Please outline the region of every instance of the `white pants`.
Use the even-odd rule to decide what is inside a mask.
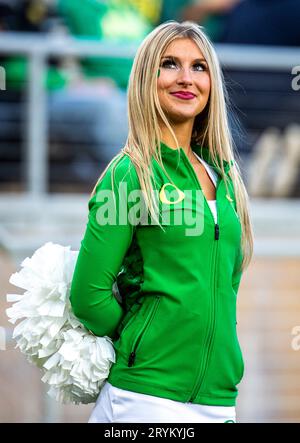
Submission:
[[[118,388],[113,386],[107,381],[106,381],[101,390],[88,422],[89,423],[193,423],[213,423],[236,422],[236,414],[234,406],[214,406],[185,403],[150,395],[143,394]]]

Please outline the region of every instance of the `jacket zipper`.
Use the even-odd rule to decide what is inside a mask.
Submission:
[[[136,336],[131,348],[131,351],[128,360],[128,367],[133,366],[135,360],[138,347],[146,331],[150,325],[154,317],[160,301],[160,296],[156,296],[156,299],[151,307],[151,308],[148,314],[145,322],[139,332]]]
[[[208,334],[209,339],[208,348],[207,352],[205,356],[205,360],[203,372],[199,371],[189,401],[193,402],[203,383],[207,369],[210,356],[212,348],[212,344],[215,332],[216,312],[215,305],[216,307],[216,276],[215,278],[216,270],[216,265],[217,259],[216,261],[218,243],[215,243],[214,250],[214,261],[213,280],[212,278],[213,284],[213,303],[212,310],[213,308],[212,317],[212,321],[209,327],[209,336]],[[215,240],[219,240],[217,239],[220,238],[215,236]],[[200,379],[200,382],[197,380]]]
[[[215,291],[216,279],[215,275],[216,273],[216,261],[217,249],[218,243],[214,242],[213,261],[213,306],[212,321],[209,327],[209,332],[208,336],[209,340],[208,346],[208,350],[204,359],[205,359],[204,369],[203,371],[199,369],[199,373],[197,375],[196,380],[193,386],[192,392],[190,397],[189,402],[193,402],[196,397],[197,393],[202,385],[207,369],[212,346],[213,339],[215,330],[215,307],[216,289]],[[220,232],[219,224],[215,222],[213,214],[205,196],[203,192],[204,201],[209,210],[214,226],[214,240],[219,240]],[[191,170],[194,177],[195,178],[199,188],[203,191],[195,171],[184,151],[183,151],[187,161],[188,166]],[[220,178],[216,188],[216,201],[217,199],[217,194],[222,178]],[[218,205],[216,205],[217,215],[217,220],[219,220],[218,209]],[[202,363],[201,368],[202,370]]]

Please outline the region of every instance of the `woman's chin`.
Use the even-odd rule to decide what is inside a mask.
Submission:
[[[193,122],[196,116],[195,114],[185,114],[181,113],[175,114],[173,113],[168,115],[168,121],[169,119],[170,123],[177,124],[181,124],[191,122]]]

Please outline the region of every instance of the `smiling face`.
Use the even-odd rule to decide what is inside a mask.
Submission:
[[[169,120],[174,123],[183,123],[189,121],[193,124],[195,117],[203,111],[207,103],[209,98],[211,82],[207,63],[201,51],[197,45],[193,40],[186,38],[177,38],[169,45],[162,55],[160,63],[160,69],[157,84],[158,97],[162,108]]]

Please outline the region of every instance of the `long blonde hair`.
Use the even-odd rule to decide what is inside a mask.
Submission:
[[[228,180],[223,167],[223,160],[233,162],[229,172],[234,188],[237,213],[241,222],[242,232],[241,245],[243,257],[241,268],[243,270],[249,265],[253,252],[253,233],[249,215],[249,198],[241,176],[241,172],[234,155],[234,147],[227,116],[228,108],[228,97],[224,82],[223,76],[217,56],[211,42],[203,31],[202,27],[193,22],[188,21],[181,23],[172,20],[161,24],[148,34],[139,47],[134,60],[129,80],[128,91],[128,116],[129,130],[127,140],[124,147],[120,151],[110,162],[100,176],[93,190],[91,196],[95,193],[97,185],[111,165],[117,158],[121,159],[125,155],[129,156],[136,170],[146,206],[152,217],[156,219],[156,204],[153,198],[152,185],[155,180],[151,165],[151,157],[155,159],[168,176],[163,164],[160,151],[161,133],[158,116],[160,116],[174,138],[175,143],[180,154],[180,149],[177,138],[160,105],[157,90],[157,74],[160,64],[162,55],[169,44],[177,38],[188,38],[193,40],[201,50],[207,62],[211,80],[211,89],[208,103],[204,111],[195,118],[191,142],[204,146],[208,146],[212,160],[220,169],[228,193]]]

